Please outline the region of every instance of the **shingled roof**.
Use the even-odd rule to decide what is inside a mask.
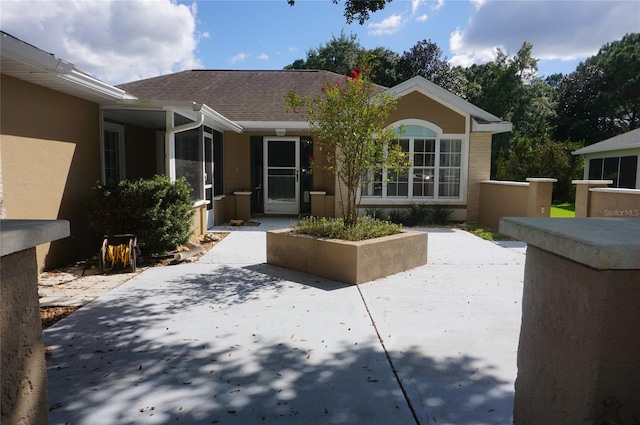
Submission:
[[[206,104],[232,121],[304,121],[300,114],[288,113],[284,104],[284,95],[293,91],[300,95],[316,96],[321,94],[321,89],[328,81],[343,81],[345,77],[332,72],[319,70],[190,70],[123,84],[116,86],[141,99],[175,101],[193,101]]]

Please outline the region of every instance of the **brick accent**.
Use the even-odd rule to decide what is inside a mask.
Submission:
[[[479,218],[480,204],[480,181],[486,180],[490,179],[491,163],[491,149],[492,135],[489,133],[470,133],[469,150],[468,182],[467,189],[467,221],[472,222],[478,222]]]

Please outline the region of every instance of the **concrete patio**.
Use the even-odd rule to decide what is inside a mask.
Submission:
[[[50,424],[285,424],[511,424],[525,256],[525,245],[518,242],[494,244],[457,229],[422,229],[429,232],[428,265],[356,287],[266,265],[265,230],[289,226],[288,219],[267,219],[259,227],[216,228],[233,232],[196,263],[150,269],[92,302],[45,331],[45,344],[54,348],[48,364]]]

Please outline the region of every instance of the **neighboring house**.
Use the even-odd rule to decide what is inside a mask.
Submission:
[[[618,188],[640,189],[640,149],[640,128],[628,132],[582,148],[573,152],[574,155],[583,155],[585,160],[584,179],[593,180],[613,180],[611,187]]]
[[[325,82],[341,80],[345,77],[326,71],[302,70],[264,71],[233,71],[191,70],[111,87],[77,70],[74,66],[2,32],[2,125],[0,193],[4,193],[4,204],[7,218],[58,218],[71,220],[72,237],[39,251],[40,266],[49,266],[98,251],[95,232],[89,232],[84,202],[95,181],[107,182],[166,174],[173,178],[185,176],[194,188],[193,199],[205,207],[205,228],[230,219],[260,214],[296,215],[312,213],[312,202],[322,202],[324,215],[334,215],[341,208],[335,176],[320,168],[323,163],[322,152],[315,150],[307,122],[300,115],[287,112],[283,96],[292,90],[302,95],[319,95]],[[511,125],[418,76],[389,89],[378,87],[398,99],[398,107],[387,123],[397,128],[404,126],[399,142],[411,156],[412,166],[407,174],[398,175],[386,170],[372,178],[362,194],[362,207],[401,208],[417,203],[444,205],[454,210],[454,220],[478,220],[480,181],[490,179],[491,135],[511,130]],[[310,169],[311,157],[319,167]]]

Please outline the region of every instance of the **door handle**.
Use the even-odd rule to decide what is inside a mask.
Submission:
[[[295,171],[296,179],[296,183],[299,182],[299,170],[297,170]]]

